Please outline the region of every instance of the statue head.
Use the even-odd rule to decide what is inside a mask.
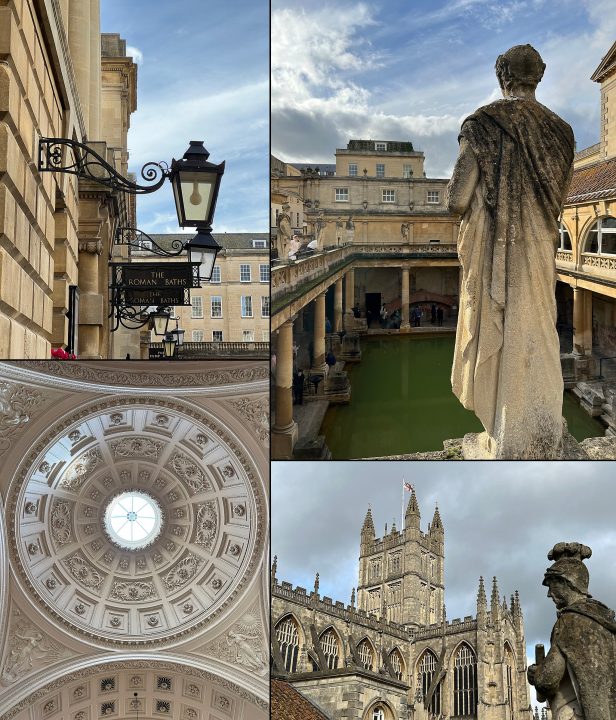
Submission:
[[[592,551],[588,546],[575,542],[573,543],[557,543],[548,554],[548,559],[554,560],[553,564],[546,569],[543,584],[549,588],[548,596],[552,598],[559,610],[575,601],[590,596],[588,592],[589,576],[588,570],[582,561],[592,556]]]
[[[523,95],[534,95],[534,91],[543,76],[545,66],[539,53],[530,45],[518,45],[511,48],[497,58],[495,68],[497,77],[502,91],[505,96],[514,94]]]

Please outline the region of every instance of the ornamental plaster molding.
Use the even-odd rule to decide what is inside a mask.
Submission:
[[[0,456],[10,449],[14,435],[42,410],[45,404],[45,399],[42,393],[34,389],[21,384],[2,380],[0,384]]]
[[[269,404],[266,398],[254,398],[245,397],[229,402],[236,412],[249,422],[251,427],[260,441],[265,444],[269,442]]]
[[[3,720],[10,720],[26,708],[33,706],[41,700],[70,684],[92,678],[103,673],[108,674],[122,672],[134,674],[136,679],[142,674],[154,670],[161,673],[175,674],[187,681],[193,679],[196,687],[194,695],[195,699],[203,699],[204,689],[199,687],[200,682],[209,682],[216,688],[220,688],[257,707],[265,713],[269,713],[269,704],[266,699],[230,680],[208,670],[196,667],[175,659],[167,659],[159,657],[148,657],[141,659],[133,659],[129,658],[122,660],[96,658],[89,667],[85,661],[81,668],[62,675],[13,701],[13,705],[6,708],[1,716]],[[27,690],[29,686],[23,685],[19,689]],[[135,683],[135,688],[139,689],[140,685]],[[0,704],[0,713],[4,709]]]
[[[128,370],[125,363],[119,361],[108,366],[103,364],[93,365],[85,361],[29,360],[16,364],[0,362],[0,376],[25,383],[40,385],[57,389],[63,387],[73,391],[109,393],[151,394],[151,389],[180,393],[214,396],[252,392],[269,393],[269,364],[263,361],[246,363],[238,367],[220,367],[202,370],[180,368],[172,372],[156,372],[144,362],[142,370]],[[131,361],[134,366],[139,361]]]
[[[8,636],[8,643],[0,677],[0,685],[9,686],[33,672],[49,666],[59,661],[73,657],[75,653],[51,638],[16,608],[12,607],[10,616]]]
[[[201,653],[235,665],[241,665],[249,671],[264,677],[268,671],[268,650],[265,631],[261,619],[259,604],[255,603],[230,629],[202,647],[194,651],[197,655]]]
[[[245,593],[261,563],[267,536],[267,498],[262,479],[245,449],[216,419],[193,403],[163,398],[124,397],[100,399],[78,407],[49,427],[22,460],[10,484],[7,506],[9,552],[17,583],[55,626],[98,646],[167,647],[187,641],[228,614],[231,604]],[[160,535],[147,549],[127,550],[113,545],[104,531],[104,507],[114,496],[130,487],[152,494],[167,518]],[[172,466],[180,445],[184,461]]]

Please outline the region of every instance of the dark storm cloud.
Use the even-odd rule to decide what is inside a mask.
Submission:
[[[555,618],[554,607],[541,584],[548,563],[547,552],[558,541],[581,541],[593,548],[593,556],[587,563],[591,576],[590,593],[612,607],[616,607],[616,571],[613,561],[616,544],[614,509],[616,502],[615,466],[611,463],[400,463],[334,462],[330,463],[274,463],[272,473],[272,554],[278,554],[278,578],[312,589],[315,571],[320,573],[320,593],[348,603],[352,586],[356,586],[360,528],[370,503],[378,536],[394,521],[400,530],[402,476],[415,485],[422,517],[422,529],[426,531],[437,501],[445,529],[446,604],[448,619],[474,614],[479,575],[484,575],[489,600],[493,575],[497,575],[500,594],[508,598],[517,588],[522,602],[528,648],[539,642],[549,645],[549,634]]]

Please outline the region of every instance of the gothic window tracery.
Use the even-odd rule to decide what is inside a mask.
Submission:
[[[513,652],[508,643],[505,643],[504,648],[504,654],[506,677],[508,716],[509,720],[513,720],[514,716],[514,674],[515,662]]]
[[[400,651],[396,648],[390,653],[389,657],[391,665],[398,680],[402,680],[404,673],[404,662]]]
[[[367,639],[363,639],[357,647],[357,652],[363,667],[367,670],[374,671],[374,656],[371,645]]]
[[[296,672],[299,649],[299,635],[297,625],[291,616],[287,616],[280,621],[276,626],[276,635],[279,645],[285,669],[289,672]]]
[[[338,667],[340,651],[338,638],[335,632],[331,627],[320,636],[321,647],[329,669],[335,669]]]
[[[432,651],[427,649],[422,656],[418,666],[418,684],[421,688],[422,698],[426,698],[432,682],[437,666],[437,657]],[[441,712],[441,683],[439,683],[433,694],[429,704],[428,711],[431,716],[439,716]]]
[[[401,582],[397,582],[388,586],[388,620],[393,622],[402,623],[402,586]]]
[[[468,645],[462,644],[456,653],[454,661],[454,717],[475,717],[477,709],[477,662],[475,654]]]

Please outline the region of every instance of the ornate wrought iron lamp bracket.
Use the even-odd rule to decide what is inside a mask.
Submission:
[[[83,143],[63,138],[40,138],[39,146],[38,171],[43,172],[59,172],[71,174],[84,179],[93,181],[111,189],[134,195],[152,193],[161,188],[170,173],[167,164],[162,161],[145,163],[141,171],[141,177],[145,180],[153,183],[149,185],[140,185],[129,180],[121,175],[98,153]]]
[[[162,247],[150,236],[146,233],[136,228],[126,227],[118,227],[115,234],[114,244],[117,246],[128,246],[133,249],[145,251],[164,257],[172,257],[179,256],[185,249],[185,243],[176,238],[171,241],[169,250]]]

